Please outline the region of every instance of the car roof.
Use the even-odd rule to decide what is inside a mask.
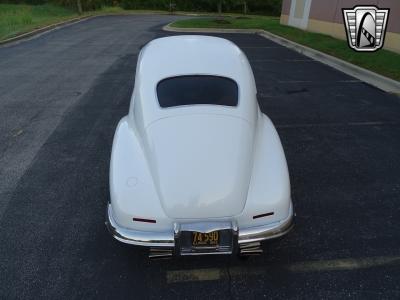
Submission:
[[[240,117],[250,121],[255,118],[254,113],[257,106],[256,99],[256,88],[253,74],[247,58],[240,48],[230,41],[217,37],[198,35],[180,35],[155,39],[148,43],[140,52],[137,65],[134,91],[131,104],[131,113],[137,121],[142,122],[145,127],[156,120],[174,115],[197,112],[198,113],[216,112],[220,113],[224,111],[227,114]],[[239,86],[239,104],[235,108],[198,105],[187,107],[177,107],[165,109],[161,108],[157,99],[156,86],[162,79],[186,75],[210,75],[221,76],[233,79]]]
[[[175,36],[156,39],[150,42],[142,49],[142,53],[139,59],[139,63],[146,78],[154,78],[156,82],[167,77],[182,75],[189,73],[198,73],[213,74],[238,79],[241,70],[249,66],[242,59],[245,57],[242,51],[234,44],[226,39],[208,36],[190,35],[185,35],[181,36]]]

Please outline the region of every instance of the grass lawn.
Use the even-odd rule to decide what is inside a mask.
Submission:
[[[14,36],[18,34],[30,31],[34,29],[55,23],[78,16],[76,12],[65,8],[49,4],[32,6],[28,5],[0,4],[0,41]]]
[[[376,52],[370,53],[366,53],[356,52],[348,47],[347,41],[336,39],[326,35],[304,31],[296,28],[280,25],[278,17],[272,17],[252,17],[242,17],[204,18],[197,18],[177,21],[170,26],[181,28],[217,28],[262,29],[296,42],[326,53],[375,72],[391,78],[400,81],[400,54],[382,49]]]

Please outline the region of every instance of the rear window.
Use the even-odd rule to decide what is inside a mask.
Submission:
[[[164,108],[186,105],[207,104],[229,106],[238,106],[238,87],[235,81],[226,77],[203,75],[192,75],[190,76],[181,76],[168,78],[159,82],[157,86],[157,95],[160,106]]]

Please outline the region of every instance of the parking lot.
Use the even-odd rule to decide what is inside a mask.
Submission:
[[[136,60],[140,47],[153,38],[172,34],[161,30],[162,26],[179,17],[142,15],[98,17],[47,33],[33,39],[0,48],[0,298],[269,298],[400,298],[400,97],[386,93],[257,35],[243,34],[217,34],[235,42],[246,54],[253,68],[257,84],[260,107],[274,122],[282,140],[289,166],[294,204],[297,215],[295,229],[284,239],[265,244],[263,255],[243,261],[233,257],[197,257],[149,261],[144,250],[124,245],[112,239],[104,225],[106,205],[109,199],[108,174],[112,138],[118,121],[127,113],[133,86]]]

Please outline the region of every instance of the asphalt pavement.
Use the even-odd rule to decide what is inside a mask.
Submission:
[[[219,298],[367,298],[391,299],[400,298],[400,98],[383,92],[360,81],[256,35],[244,34],[217,34],[233,41],[246,52],[255,73],[260,107],[273,121],[281,137],[289,165],[294,203],[297,216],[295,229],[283,239],[265,244],[263,255],[242,262],[235,257],[189,257],[167,260],[149,261],[144,250],[121,244],[111,238],[104,225],[105,209],[109,198],[108,173],[112,138],[119,119],[127,114],[133,86],[137,55],[141,46],[153,38],[172,34],[161,31],[162,26],[179,17],[140,15],[98,17],[59,29],[28,40],[0,47],[0,299],[125,298]]]

